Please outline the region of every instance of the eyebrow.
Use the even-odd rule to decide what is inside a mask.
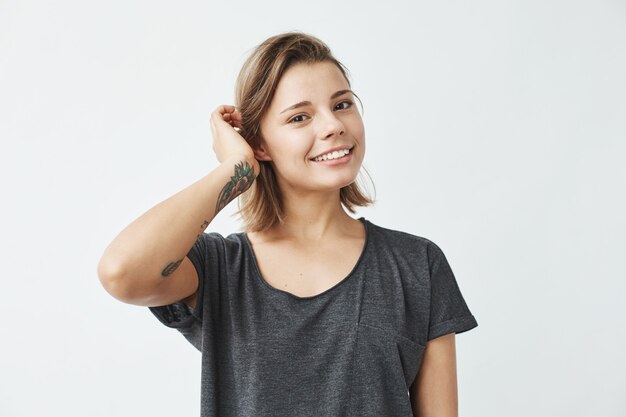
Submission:
[[[297,103],[283,110],[280,114],[297,108],[313,104],[309,101],[303,101],[298,103]],[[336,98],[347,93],[353,93],[352,90],[348,89],[343,89],[345,90],[340,90],[332,94],[330,98],[331,100]]]

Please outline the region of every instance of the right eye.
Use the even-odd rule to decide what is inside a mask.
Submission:
[[[292,124],[295,123],[299,123],[303,121],[306,116],[302,114],[301,115],[297,115],[290,119],[288,123]]]

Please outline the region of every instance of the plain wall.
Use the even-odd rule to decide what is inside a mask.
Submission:
[[[378,204],[357,213],[379,225],[430,238],[444,250],[479,327],[456,337],[460,416],[470,417],[626,415],[626,328],[625,324],[626,184],[626,4],[621,1],[490,1],[404,2],[320,1],[310,2],[106,1],[0,1],[0,95],[2,267],[0,369],[0,414],[4,417],[45,416],[199,416],[200,394],[200,354],[179,333],[160,324],[147,308],[121,303],[104,291],[95,270],[104,249],[124,227],[153,206],[201,178],[218,164],[211,148],[209,113],[219,104],[232,103],[235,77],[248,52],[268,36],[291,29],[306,31],[326,41],[351,73],[353,88],[364,102],[367,150],[364,164],[375,182]],[[226,234],[240,230],[233,202],[206,229]]]

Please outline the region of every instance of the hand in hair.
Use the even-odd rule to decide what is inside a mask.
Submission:
[[[211,115],[211,127],[213,138],[213,149],[220,163],[230,158],[241,158],[246,160],[255,166],[255,172],[258,172],[258,163],[255,158],[254,153],[251,147],[235,128],[241,128],[241,114],[233,105],[220,105]]]

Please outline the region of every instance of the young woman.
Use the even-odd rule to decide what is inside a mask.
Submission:
[[[289,32],[269,38],[255,49],[237,77],[236,106],[222,105],[211,114],[213,148],[221,165],[204,177],[146,212],[122,231],[106,249],[97,270],[107,292],[124,302],[148,307],[163,324],[179,331],[202,352],[202,416],[328,416],[451,417],[457,415],[455,335],[477,326],[441,248],[426,238],[377,226],[362,217],[354,219],[355,207],[373,203],[355,183],[365,152],[365,129],[344,67],[322,41],[305,33]],[[245,231],[225,236],[204,232],[217,213],[238,196]]]

